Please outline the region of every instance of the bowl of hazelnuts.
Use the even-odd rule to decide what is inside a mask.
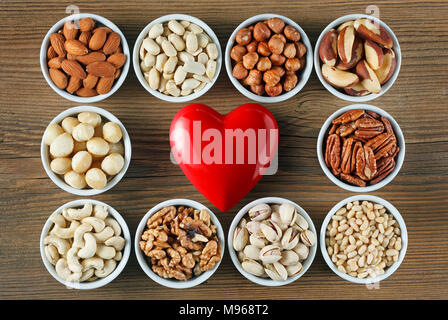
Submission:
[[[241,23],[234,31],[230,37],[226,46],[225,61],[226,69],[229,77],[234,86],[245,96],[258,102],[267,103],[273,103],[287,100],[298,93],[304,87],[310,76],[313,65],[313,56],[311,44],[304,30],[292,20],[284,16],[272,14],[262,14],[250,18]]]

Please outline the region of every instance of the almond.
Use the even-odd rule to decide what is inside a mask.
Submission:
[[[115,73],[115,67],[111,64],[108,62],[105,61],[101,62],[95,62],[88,64],[86,68],[87,72],[87,73],[100,77],[113,77]]]
[[[58,69],[50,68],[49,71],[50,78],[51,78],[53,82],[57,87],[61,89],[65,89],[67,85],[67,77],[63,72]]]
[[[88,53],[88,49],[87,48],[83,43],[78,40],[70,39],[72,40],[66,40],[65,43],[65,49],[67,52],[68,53],[74,55],[84,55]]]
[[[77,95],[83,97],[89,97],[96,96],[97,94],[96,90],[83,87],[76,91],[76,93]]]
[[[64,25],[63,30],[63,34],[66,40],[75,39],[76,39],[77,35],[79,30],[78,29],[73,21],[67,21]]]
[[[79,21],[79,25],[81,32],[87,31],[91,31],[95,26],[95,22],[92,18],[88,17],[89,18],[84,18]]]
[[[126,56],[122,53],[116,53],[112,55],[106,60],[110,63],[116,68],[121,68],[124,64],[126,60]]]
[[[114,77],[104,77],[99,79],[96,89],[99,94],[105,94],[109,92],[113,85],[114,81]]]
[[[95,51],[95,52],[88,53],[87,55],[79,56],[76,57],[76,60],[85,65],[87,65],[93,62],[101,61],[105,61],[106,59],[105,55],[101,52],[99,52]]]
[[[70,60],[76,60],[77,55],[72,54],[68,53],[67,54],[67,59]]]
[[[52,33],[50,37],[51,46],[53,47],[55,52],[60,56],[62,56],[64,57],[66,53],[64,46],[65,39],[63,35],[58,33]]]
[[[49,60],[48,63],[48,67],[51,68],[57,69],[61,68],[61,64],[64,59],[63,57],[56,57],[54,58]]]
[[[106,40],[107,35],[105,30],[104,29],[100,29],[100,30],[94,32],[89,42],[89,47],[90,49],[95,51],[98,50],[102,48]]]
[[[114,79],[118,79],[120,77],[121,73],[121,69],[117,69],[114,76]]]
[[[121,42],[121,39],[119,34],[115,32],[113,32],[109,34],[105,43],[104,42],[103,53],[107,55],[112,54],[117,51],[118,48]]]
[[[82,80],[78,78],[74,77],[70,77],[70,79],[66,88],[66,91],[71,94],[72,94],[80,88],[82,84]]]
[[[78,40],[86,46],[88,46],[91,36],[91,32],[89,31],[82,31],[80,35],[78,39]]]
[[[85,87],[91,89],[93,89],[97,83],[98,81],[98,77],[91,74],[88,74],[86,78],[83,81],[84,88]]]
[[[48,47],[47,54],[47,59],[50,60],[58,56],[56,52],[52,46],[51,45]]]
[[[66,59],[62,62],[61,66],[64,71],[64,72],[73,77],[79,78],[80,79],[84,79],[86,78],[86,74],[84,70],[78,62],[74,60],[70,60]]]
[[[107,34],[111,33],[112,31],[110,28],[106,27],[99,27],[95,29],[94,28],[93,33],[94,33],[98,31],[99,30],[104,30],[106,33]]]

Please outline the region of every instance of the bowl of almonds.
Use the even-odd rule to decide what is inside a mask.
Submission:
[[[171,102],[184,102],[193,100],[203,95],[213,86],[220,72],[222,61],[221,47],[218,38],[210,27],[201,20],[192,16],[183,14],[170,14],[158,18],[151,22],[142,30],[135,43],[133,55],[134,70],[142,86],[150,93],[160,99]]]
[[[81,103],[90,103],[100,101],[107,98],[117,91],[124,81],[129,70],[130,58],[129,48],[126,39],[118,27],[106,18],[93,14],[84,13],[77,15],[71,15],[60,20],[48,31],[42,43],[40,55],[40,62],[43,75],[50,86],[56,93],[69,100]]]
[[[385,280],[397,270],[405,257],[408,241],[408,236],[405,222],[397,209],[389,202],[379,197],[368,195],[356,195],[341,201],[332,208],[324,219],[320,232],[320,245],[322,254],[329,267],[340,277],[351,282],[363,284],[369,284]]]
[[[320,130],[317,141],[317,153],[320,166],[329,179],[341,188],[354,192],[370,192],[381,188],[393,180],[400,170],[404,160],[405,152],[405,140],[402,132],[398,124],[392,116],[380,108],[371,105],[361,104],[356,104],[339,109],[328,118]]]

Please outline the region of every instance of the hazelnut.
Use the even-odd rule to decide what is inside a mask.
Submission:
[[[235,61],[238,62],[240,62],[245,54],[247,53],[247,50],[245,46],[239,45],[237,45],[233,47],[230,53],[231,58]]]
[[[296,71],[300,69],[301,65],[300,60],[297,58],[288,58],[285,63],[285,66],[286,70],[291,71]]]
[[[274,86],[280,81],[280,77],[278,73],[274,70],[269,70],[263,73],[263,79],[267,86]]]
[[[240,80],[246,78],[248,74],[248,71],[244,66],[242,62],[238,62],[234,67],[232,73],[235,78]]]
[[[245,80],[244,83],[250,86],[253,85],[260,85],[262,82],[262,72],[258,70],[254,69],[252,69],[249,73],[249,74]]]
[[[294,73],[287,73],[283,81],[283,90],[288,92],[289,91],[291,90],[297,85],[298,79],[297,75]]]
[[[266,71],[270,69],[271,69],[272,65],[270,59],[267,57],[261,57],[258,62],[257,65],[257,69],[261,71]]]
[[[256,94],[261,96],[265,94],[265,85],[261,85],[263,84],[259,85],[254,85],[250,86],[251,91]]]
[[[284,68],[280,66],[275,66],[271,69],[275,71],[279,74],[280,77],[283,77],[285,73],[286,72]]]
[[[286,26],[284,29],[284,33],[287,39],[288,39],[295,42],[300,40],[301,38],[301,36],[299,32],[292,26]]]
[[[265,56],[269,56],[271,53],[267,42],[259,42],[258,45],[257,51],[260,55]]]
[[[287,58],[292,58],[296,56],[296,48],[294,44],[292,43],[287,43],[284,48],[283,55]]]
[[[277,96],[281,94],[282,92],[282,85],[279,83],[274,86],[265,85],[265,89],[266,93],[270,96]]]
[[[299,59],[300,63],[300,68],[299,70],[304,68],[305,64],[306,66],[306,61],[305,57],[303,57]]]
[[[282,19],[275,17],[267,20],[267,24],[272,31],[277,34],[282,32],[285,25],[284,21]]]
[[[252,37],[251,30],[250,30],[246,28],[241,28],[236,34],[236,35],[235,39],[238,44],[242,45],[246,45],[250,43],[252,39]]]
[[[246,46],[247,52],[256,52],[257,50],[258,43],[257,41],[253,41]]]
[[[296,54],[297,58],[301,58],[306,54],[307,50],[306,46],[303,43],[299,42],[294,42],[296,49]]]
[[[243,64],[245,68],[249,70],[253,69],[258,61],[259,57],[257,53],[255,52],[250,52],[243,56]]]
[[[276,34],[272,37],[275,38],[277,38],[281,40],[285,45],[287,41],[284,35],[282,34]]]
[[[270,51],[275,54],[279,54],[279,55],[283,52],[284,44],[282,40],[278,37],[274,36],[269,40],[268,44]]]
[[[255,40],[259,41],[263,41],[267,39],[271,36],[271,32],[267,25],[266,24],[262,22],[258,22],[254,27],[253,36]]]
[[[270,58],[272,65],[276,66],[277,65],[282,65],[284,64],[286,60],[285,56],[273,53],[274,54],[271,54]]]

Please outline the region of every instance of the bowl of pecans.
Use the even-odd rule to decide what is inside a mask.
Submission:
[[[218,219],[208,208],[198,202],[186,199],[172,199],[160,203],[148,211],[139,224],[136,232],[134,245],[138,262],[145,273],[154,281],[164,286],[177,289],[190,288],[200,284],[210,278],[217,269],[223,257],[225,245],[224,232]]]
[[[319,133],[317,144],[318,159],[322,169],[329,179],[341,188],[354,192],[370,192],[381,188],[391,182],[398,173],[403,163],[405,154],[405,140],[402,132],[397,122],[385,111],[375,106],[363,104],[355,104],[340,109],[334,113],[326,120]]]

